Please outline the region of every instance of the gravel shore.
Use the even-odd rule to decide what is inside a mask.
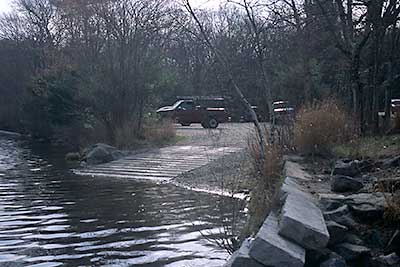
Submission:
[[[247,142],[253,131],[253,125],[246,123],[221,124],[218,129],[212,130],[203,129],[200,125],[194,125],[190,127],[177,127],[177,134],[186,138],[177,145],[209,146],[216,147],[238,147],[243,149],[239,152],[228,154],[218,159],[213,161],[206,165],[181,175],[174,179],[173,183],[179,186],[190,188],[195,190],[206,191],[216,193],[223,193],[226,195],[247,195],[254,182],[253,168],[251,163],[251,159],[247,149]]]

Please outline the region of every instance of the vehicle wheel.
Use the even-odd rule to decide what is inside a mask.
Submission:
[[[201,125],[202,127],[208,129],[206,128],[210,128],[207,123],[208,122],[203,121],[202,123],[201,121]]]
[[[190,126],[192,124],[190,123],[181,123],[182,126]]]
[[[215,118],[211,118],[207,121],[209,122],[207,123],[209,127],[210,128],[214,129],[217,128],[219,123],[218,122]]]

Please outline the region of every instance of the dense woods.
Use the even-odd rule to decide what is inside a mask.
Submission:
[[[232,82],[237,84],[251,104],[255,104],[266,114],[272,100],[288,100],[296,106],[332,97],[339,99],[353,114],[357,124],[364,134],[377,133],[383,128],[379,126],[378,111],[389,111],[391,98],[400,98],[400,3],[395,0],[273,0],[228,0],[215,10],[194,10],[205,32],[216,51],[210,49],[196,22],[184,5],[184,1],[136,0],[16,0],[14,11],[0,17],[0,128],[26,132],[38,137],[78,144],[81,138],[102,133],[102,137],[113,144],[120,131],[127,128],[139,137],[145,124],[154,119],[153,111],[162,104],[171,104],[178,95],[221,95],[237,98]],[[217,54],[224,55],[225,65],[218,61]],[[388,123],[388,115],[382,121]]]

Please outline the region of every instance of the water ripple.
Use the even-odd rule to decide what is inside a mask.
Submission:
[[[16,142],[8,140],[0,143],[0,218],[0,265],[42,267],[69,266],[166,266],[171,267],[222,266],[228,254],[223,250],[206,241],[205,236],[218,236],[220,232],[220,216],[229,212],[231,200],[185,190],[170,185],[116,180],[105,178],[78,177],[71,174],[64,165],[64,153],[52,155],[49,160],[42,154],[49,154],[49,151],[38,151],[29,147],[19,147]]]

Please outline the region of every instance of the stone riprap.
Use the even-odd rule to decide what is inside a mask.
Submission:
[[[303,197],[309,199],[307,200],[313,201],[312,198],[312,196],[306,192],[304,192],[304,190],[299,184],[296,180],[295,178],[287,177],[286,178],[283,183],[281,189],[282,199],[283,203],[285,199],[289,194],[294,194],[303,196]]]
[[[302,180],[306,180],[306,181],[311,179],[311,175],[309,174],[305,171],[304,170],[301,165],[295,162],[290,161],[286,161],[285,164],[284,169],[284,173],[285,177],[289,177]]]
[[[298,194],[289,194],[282,209],[279,234],[295,242],[308,249],[319,249],[327,246],[329,239],[329,234],[321,210],[307,198]]]
[[[304,266],[306,259],[306,250],[311,249],[323,249],[328,243],[329,239],[329,235],[322,212],[315,203],[315,200],[302,185],[302,182],[307,181],[312,178],[299,164],[287,160],[284,167],[284,172],[286,176],[281,188],[281,193],[278,200],[280,203],[280,212],[271,212],[261,227],[255,238],[250,245],[247,243],[241,247],[239,251],[234,254],[228,262],[226,266],[250,266],[259,266],[257,265],[272,267],[300,267]],[[242,265],[233,265],[235,264],[242,263]],[[251,261],[251,258],[257,262]]]
[[[264,265],[251,258],[249,254],[249,250],[251,242],[251,239],[246,239],[242,244],[239,250],[238,250],[233,254],[232,255],[229,260],[224,266],[225,267],[245,267],[243,266],[250,267],[263,267]]]
[[[273,211],[267,218],[257,234],[254,241],[251,244],[249,253],[251,257],[266,266],[271,266],[278,267],[282,266],[291,267],[300,267],[304,265],[305,261],[305,249],[281,236],[278,234],[279,228],[278,219]]]
[[[363,183],[351,177],[342,175],[336,175],[332,177],[332,179],[331,188],[333,192],[356,192],[363,188]]]
[[[337,223],[333,221],[327,221],[326,223],[328,231],[330,235],[329,245],[334,245],[343,242],[346,236],[347,230],[348,232],[348,227],[345,226]]]

